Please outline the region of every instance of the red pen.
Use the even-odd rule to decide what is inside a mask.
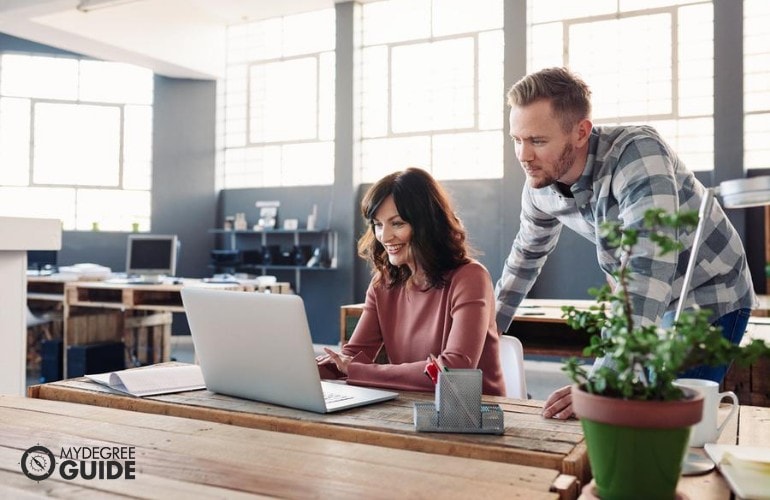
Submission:
[[[433,361],[429,361],[426,366],[424,372],[433,382],[436,385],[438,381],[438,370],[439,372],[437,365]]]
[[[439,372],[443,371],[447,371],[447,367],[442,367],[437,358],[431,353],[429,356],[427,364],[425,368],[424,372],[436,385],[438,382],[438,376]]]
[[[446,366],[442,366],[442,365],[436,357],[436,356],[431,353],[430,358],[431,362],[435,365],[438,371],[448,371],[448,369]]]

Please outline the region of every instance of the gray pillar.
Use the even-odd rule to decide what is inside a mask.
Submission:
[[[356,41],[355,35],[358,15],[360,7],[357,2],[336,3],[336,81],[335,103],[336,107],[335,132],[335,173],[332,216],[332,228],[339,231],[338,254],[338,267],[336,281],[342,301],[338,305],[354,302],[353,294],[355,251],[355,216],[358,212],[355,208],[354,163],[355,139],[355,105],[356,99],[354,86]]]
[[[743,161],[743,37],[743,3],[724,0],[714,0],[714,161],[713,186],[725,180],[745,177]],[[746,218],[745,210],[728,210],[727,214],[745,242]]]
[[[502,180],[500,201],[501,205],[501,254],[504,260],[508,255],[513,239],[519,228],[519,216],[521,208],[521,192],[525,179],[525,175],[516,158],[514,147],[510,140],[510,127],[508,117],[510,111],[505,94],[501,97],[506,103],[504,107],[504,151],[503,155],[504,171]],[[527,74],[526,61],[526,38],[527,26],[526,13],[527,9],[525,0],[504,0],[504,75],[505,93],[517,81]],[[502,268],[502,260],[496,269],[490,269],[494,281],[499,278]]]

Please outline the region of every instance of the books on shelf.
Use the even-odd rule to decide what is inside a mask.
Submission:
[[[194,390],[205,389],[205,385],[200,367],[199,365],[182,365],[169,366],[154,366],[96,374],[84,375],[90,380],[120,392],[139,397],[164,394]]]

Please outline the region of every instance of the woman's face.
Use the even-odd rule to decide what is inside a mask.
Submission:
[[[397,266],[407,265],[414,275],[415,267],[410,248],[413,231],[411,225],[403,220],[399,214],[392,195],[388,195],[380,205],[373,217],[373,222],[375,237],[384,247],[388,255],[389,261],[392,265]]]

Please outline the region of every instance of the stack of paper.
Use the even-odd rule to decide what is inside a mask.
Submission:
[[[759,447],[735,445],[706,444],[704,448],[710,458],[714,461],[736,495],[744,499],[770,499],[770,447]]]

